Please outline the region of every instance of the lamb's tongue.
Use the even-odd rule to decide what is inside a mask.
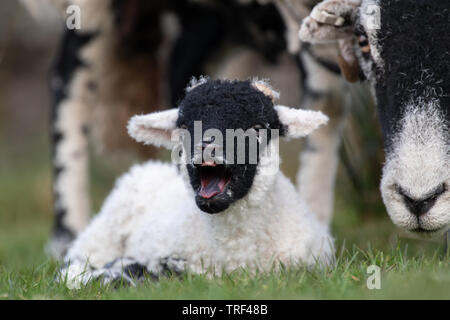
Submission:
[[[221,185],[222,187],[224,178],[219,176],[215,176],[213,177],[205,177],[201,178],[201,188],[199,192],[200,196],[204,198],[209,199],[222,192]]]

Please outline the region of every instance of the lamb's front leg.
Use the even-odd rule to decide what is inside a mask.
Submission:
[[[103,285],[110,284],[122,284],[134,286],[147,276],[154,276],[147,270],[146,266],[140,263],[136,260],[132,258],[118,258],[106,264],[103,268],[96,269],[89,265],[88,261],[77,260],[68,262],[66,264],[60,271],[57,280],[65,283],[71,289],[77,289],[91,281],[100,281]]]
[[[62,282],[66,282],[69,287],[76,288],[92,279],[99,278],[103,273],[107,274],[105,269],[111,269],[112,265],[107,266],[113,261],[125,256],[125,249],[130,227],[126,222],[133,219],[125,213],[118,210],[123,202],[114,197],[115,193],[114,191],[107,200],[102,212],[97,215],[86,229],[78,237],[68,252],[64,259],[64,267],[59,271],[58,280]]]
[[[158,260],[156,269],[148,269],[145,264],[131,257],[125,257],[116,259],[107,264],[103,268],[92,272],[92,278],[101,280],[105,284],[109,283],[126,284],[134,286],[138,283],[146,279],[156,280],[162,276],[180,275],[185,271],[186,265],[186,260],[174,257],[167,257],[159,259]]]
[[[93,268],[87,260],[76,260],[72,262],[68,261],[58,275],[58,281],[66,283],[69,288],[74,289],[86,284],[91,281],[99,281],[105,285],[129,285],[134,286],[146,279],[156,280],[162,276],[169,276],[173,275],[180,276],[186,269],[186,260],[175,257],[167,257],[159,260],[157,270],[150,271],[146,265],[130,257],[120,257],[108,263],[103,267],[98,269]]]
[[[134,285],[145,278],[157,278],[161,276],[182,274],[186,267],[186,260],[176,255],[155,255],[150,258],[144,254],[133,256],[135,252],[129,249],[128,239],[132,233],[136,231],[137,227],[141,222],[138,216],[133,215],[124,210],[124,203],[130,198],[121,196],[121,188],[116,188],[106,201],[101,213],[97,215],[88,227],[76,240],[66,256],[64,267],[60,270],[57,280],[66,283],[69,288],[78,288],[93,280],[100,280],[103,284],[110,283],[122,283]]]

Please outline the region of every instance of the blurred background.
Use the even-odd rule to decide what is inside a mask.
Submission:
[[[52,226],[52,206],[49,134],[49,104],[48,71],[57,48],[62,27],[56,19],[37,24],[17,0],[2,0],[0,7],[0,268],[9,269],[39,264],[47,259],[44,249]],[[434,251],[442,243],[411,239],[397,230],[388,218],[381,200],[379,190],[380,170],[384,157],[380,130],[375,109],[366,89],[363,85],[352,86],[353,106],[346,128],[340,155],[342,160],[339,169],[336,192],[336,201],[333,231],[339,247],[356,245],[362,248],[372,247],[382,249],[397,245],[399,240],[413,254],[427,254]],[[95,153],[91,153],[90,174],[94,213],[98,210],[104,198],[111,189],[115,179],[128,165],[114,168]],[[283,167],[284,171],[294,180],[295,169]]]

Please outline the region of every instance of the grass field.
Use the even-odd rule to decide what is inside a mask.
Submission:
[[[19,148],[9,145],[1,145],[0,164],[0,299],[317,299],[395,299],[406,298],[427,299],[431,298],[450,299],[450,258],[442,256],[443,250],[442,241],[432,242],[406,238],[394,228],[384,212],[367,215],[358,207],[350,205],[348,192],[344,184],[338,188],[335,221],[333,227],[338,253],[336,268],[326,270],[305,271],[300,268],[250,276],[244,270],[214,279],[187,274],[179,278],[164,278],[157,282],[149,280],[137,288],[124,288],[102,287],[96,282],[77,290],[68,290],[64,285],[53,282],[58,266],[57,262],[47,260],[44,249],[51,227],[50,169],[48,159],[48,147],[44,137]],[[98,208],[113,182],[110,171],[97,161],[92,170],[93,181],[92,192],[95,198],[94,207]],[[381,290],[369,290],[366,285],[367,266],[375,264],[381,267]]]

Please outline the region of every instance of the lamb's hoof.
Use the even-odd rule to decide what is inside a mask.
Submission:
[[[93,272],[92,279],[99,281],[104,285],[110,285],[117,289],[123,287],[136,287],[136,281],[125,272],[107,269],[101,269]]]
[[[105,265],[104,268],[95,272],[105,285],[107,283],[115,285],[113,287],[119,287],[125,285],[136,286],[137,283],[141,282],[148,277],[155,278],[154,275],[149,272],[146,267],[135,260],[131,258],[119,258]]]
[[[161,275],[167,276],[171,276],[173,275],[177,276],[181,276],[184,272],[186,269],[186,260],[182,258],[174,257],[167,257],[160,260],[160,264],[162,271],[161,270]]]

